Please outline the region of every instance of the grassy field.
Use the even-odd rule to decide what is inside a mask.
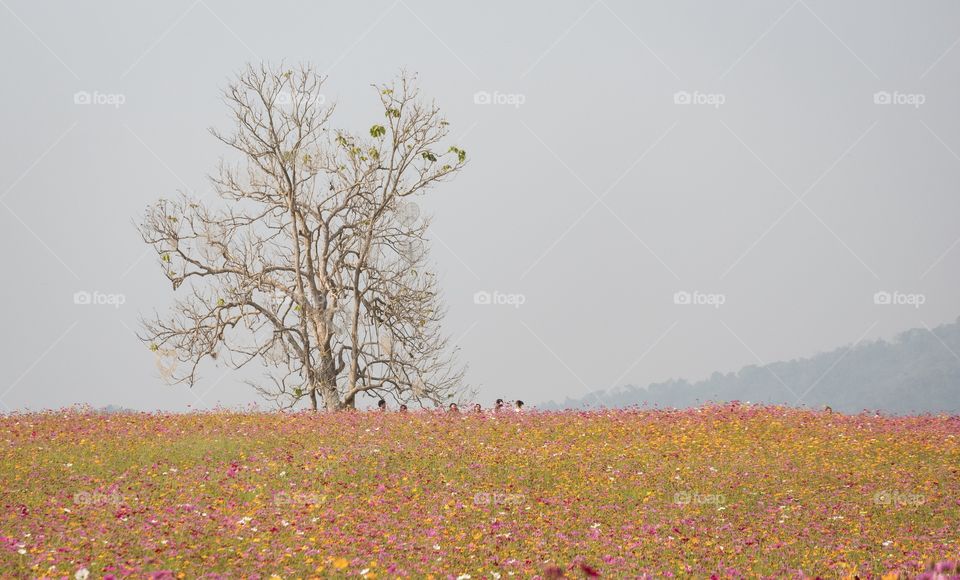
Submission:
[[[8,415],[0,418],[0,500],[0,577],[173,577],[296,577],[327,576],[468,578],[626,576],[874,576],[922,573],[931,562],[955,561],[960,553],[960,418],[852,416],[784,409],[730,405],[683,411],[630,411],[463,415],[433,413],[253,414],[222,413],[105,415],[77,412]]]

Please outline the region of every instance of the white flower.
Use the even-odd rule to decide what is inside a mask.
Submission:
[[[16,551],[21,555],[25,555],[27,552],[24,548],[20,548]]]
[[[74,578],[77,580],[86,580],[89,576],[89,570],[85,568],[81,568],[75,572]]]
[[[243,526],[241,525],[245,525],[248,523],[252,520],[252,518],[248,516],[246,516],[238,520],[237,524]]]
[[[471,579],[471,575],[467,574],[462,574],[456,578],[458,579],[456,580],[469,580]]]

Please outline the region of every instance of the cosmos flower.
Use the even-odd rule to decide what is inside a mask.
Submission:
[[[445,413],[329,414],[295,413],[96,414],[78,411],[0,415],[0,577],[138,578],[253,577],[471,578],[700,577],[956,577],[960,543],[960,417],[877,417],[728,403],[687,410],[636,410],[484,415],[463,414],[453,421]]]

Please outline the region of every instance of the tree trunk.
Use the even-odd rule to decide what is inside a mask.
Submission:
[[[327,411],[337,411],[342,409],[342,403],[337,388],[337,374],[334,360],[328,341],[321,341],[319,347],[319,360],[320,364],[319,375],[319,384],[317,386],[323,398],[324,406]]]
[[[341,410],[341,403],[335,389],[324,388],[323,393],[325,409],[327,411],[337,411]]]

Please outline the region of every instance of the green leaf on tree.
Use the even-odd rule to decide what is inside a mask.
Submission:
[[[460,163],[464,162],[466,158],[466,151],[455,146],[451,146],[449,151],[456,154]]]

